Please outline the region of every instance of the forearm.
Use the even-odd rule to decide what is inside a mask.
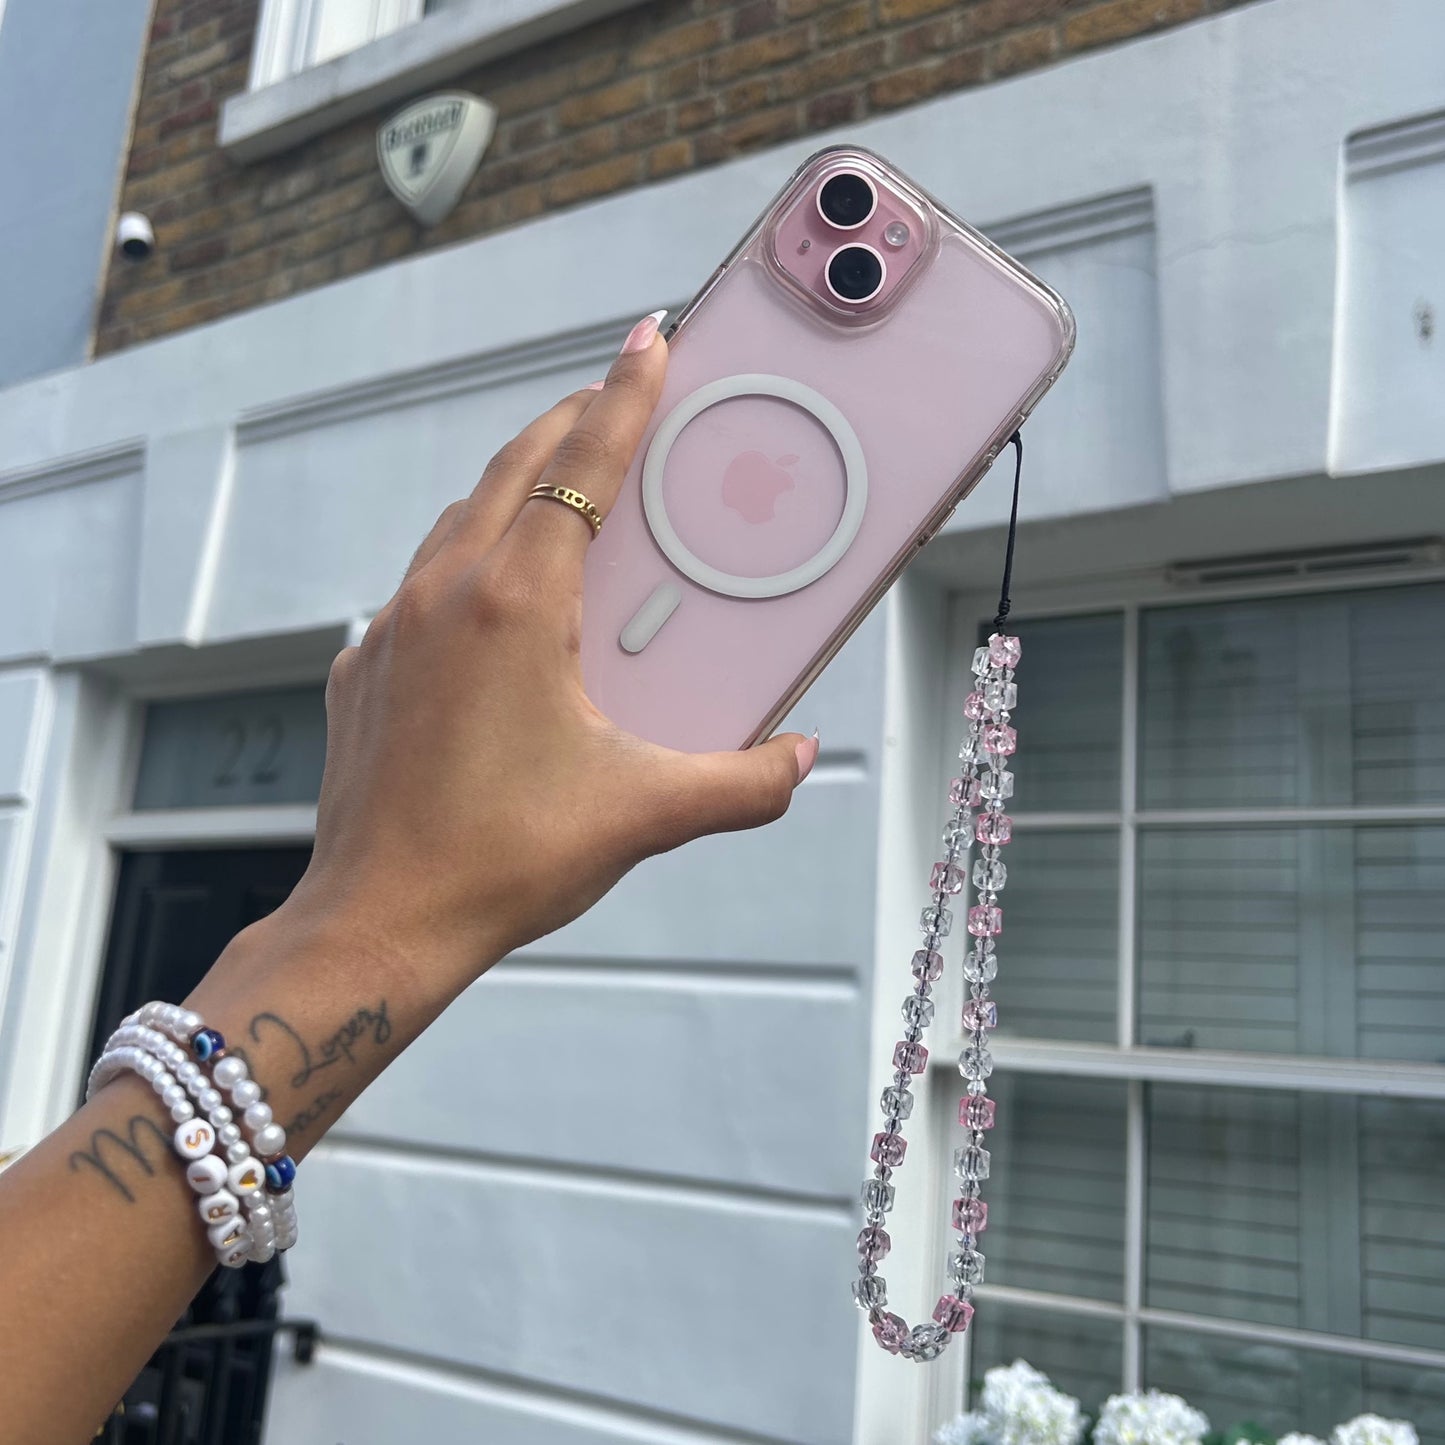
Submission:
[[[108,1086],[0,1178],[0,1378],[6,1379],[6,1438],[27,1444],[88,1441],[216,1264],[180,1162],[169,1144],[175,1125],[151,1088],[129,1073]],[[283,913],[240,934],[187,1003],[224,1034],[230,1051],[243,1053],[299,1161],[362,1090],[444,1007],[449,997],[419,984],[408,959],[381,957],[351,941]],[[304,1179],[297,1198],[305,1229]]]

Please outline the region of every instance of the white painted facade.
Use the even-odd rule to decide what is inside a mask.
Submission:
[[[995,586],[1008,481],[1000,467],[803,702],[795,722],[822,730],[823,757],[784,823],[760,835],[710,840],[639,869],[590,915],[486,977],[358,1103],[306,1167],[307,1219],[286,1308],[319,1319],[326,1338],[312,1366],[281,1365],[271,1403],[271,1445],[477,1439],[509,1445],[918,1442],[957,1406],[958,1366],[920,1371],[863,1342],[847,1293],[862,1167],[954,742],[948,665]],[[329,657],[390,593],[416,540],[503,440],[562,391],[598,376],[632,318],[683,301],[818,138],[485,237],[0,392],[0,1141],[34,1139],[74,1104],[118,845],[305,838],[306,807],[133,818],[128,802],[145,699],[323,678]],[[1112,602],[1156,586],[1170,561],[1445,533],[1445,189],[1445,18],[1435,0],[1272,0],[849,130],[1023,257],[1070,299],[1079,320],[1078,354],[1029,427],[1017,594],[1021,612]],[[886,1271],[900,1312],[924,1318],[937,1258],[903,1246]],[[937,1214],[917,1142],[894,1233]]]

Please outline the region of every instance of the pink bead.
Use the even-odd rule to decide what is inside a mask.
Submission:
[[[961,1332],[966,1329],[974,1313],[972,1304],[951,1295],[940,1297],[933,1313],[933,1319],[951,1332]]]
[[[982,718],[985,712],[984,698],[982,693],[978,691],[968,693],[963,706],[964,717],[971,721],[976,721]]]
[[[983,1030],[991,1030],[997,1027],[998,1016],[996,1004],[991,1000],[977,1000],[971,999],[965,1004],[962,1015],[962,1022],[964,1030],[971,1033]]]
[[[988,646],[990,661],[997,665],[1012,668],[1016,667],[1021,657],[1021,643],[1018,637],[1000,634],[995,634],[990,637]]]
[[[954,1200],[952,1215],[953,1229],[975,1236],[986,1229],[988,1214],[988,1204],[981,1199],[964,1197]]]
[[[934,865],[930,880],[930,889],[935,893],[941,892],[946,895],[955,895],[961,892],[964,886],[965,879],[963,871],[956,865],[941,860]]]
[[[907,1147],[907,1141],[901,1134],[881,1132],[874,1135],[870,1156],[875,1161],[889,1167],[896,1167],[902,1163]]]
[[[878,1261],[886,1258],[891,1249],[891,1237],[883,1228],[876,1226],[867,1226],[858,1234],[857,1247],[860,1257]]]
[[[928,1055],[928,1049],[921,1044],[901,1041],[896,1045],[893,1057],[894,1068],[904,1069],[913,1074],[918,1074],[924,1071]]]
[[[944,964],[942,955],[934,950],[919,949],[914,953],[911,964],[911,970],[915,978],[929,982],[936,981],[941,975]]]
[[[967,919],[967,932],[976,937],[991,937],[1001,934],[1003,917],[1001,908],[995,905],[976,905],[968,910]]]
[[[889,1353],[897,1354],[909,1337],[909,1329],[905,1321],[895,1314],[885,1314],[873,1325],[873,1332],[878,1343]]]
[[[985,811],[977,815],[975,826],[975,836],[978,842],[988,845],[1005,845],[1011,840],[1013,819],[1007,814]]]
[[[960,1099],[958,1115],[959,1124],[963,1127],[974,1130],[989,1130],[995,1125],[996,1103],[993,1099],[983,1096],[966,1096]]]
[[[1017,734],[1014,728],[1006,724],[993,724],[983,729],[983,745],[986,752],[999,756],[1010,756],[1017,750]]]
[[[949,798],[953,807],[977,807],[980,801],[980,786],[978,778],[970,776],[966,778],[955,778],[950,781]]]

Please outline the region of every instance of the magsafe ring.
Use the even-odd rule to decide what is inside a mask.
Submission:
[[[677,404],[658,427],[648,449],[642,473],[642,494],[646,520],[659,547],[674,567],[698,585],[724,596],[755,599],[780,596],[802,589],[825,575],[846,553],[859,532],[867,502],[867,470],[862,447],[850,423],[833,403],[812,388],[786,377],[762,373],[744,373],[721,378],[697,389]],[[793,569],[769,576],[755,577],[735,575],[708,565],[685,545],[668,516],[663,494],[663,479],[670,451],[685,427],[705,410],[723,401],[746,396],[772,397],[791,403],[812,415],[831,435],[844,464],[846,490],[842,514],[832,535],[812,557]]]

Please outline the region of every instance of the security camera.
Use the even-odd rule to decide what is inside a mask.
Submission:
[[[145,215],[137,212],[126,212],[121,215],[117,224],[116,243],[119,250],[128,259],[139,261],[148,258],[155,250],[155,237],[151,223]]]

